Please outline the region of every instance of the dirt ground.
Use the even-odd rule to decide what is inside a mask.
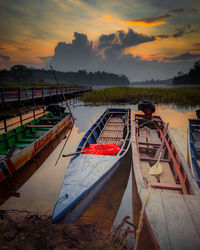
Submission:
[[[111,233],[102,230],[93,224],[84,224],[79,222],[62,224],[51,224],[51,217],[47,215],[39,215],[31,213],[27,211],[9,210],[0,210],[0,246],[1,250],[7,249],[11,250],[18,249],[23,249],[30,250],[35,249],[40,250],[47,249],[51,250],[70,249],[85,249],[126,249],[125,244],[125,235],[122,235],[120,227]]]

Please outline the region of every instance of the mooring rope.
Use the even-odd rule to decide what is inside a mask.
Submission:
[[[134,246],[134,250],[137,250],[138,249],[139,239],[142,229],[143,225],[144,212],[146,204],[147,204],[151,189],[151,186],[149,185],[146,196],[143,202],[141,211],[140,212],[140,216],[137,230],[136,231],[136,237]]]

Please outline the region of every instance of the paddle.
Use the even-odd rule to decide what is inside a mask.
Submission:
[[[63,157],[68,157],[74,155],[80,154],[92,151],[90,150],[86,150],[84,151],[80,151],[68,154],[65,154],[61,156]]]
[[[151,167],[149,171],[149,175],[155,176],[159,181],[159,177],[163,171],[163,167],[160,163],[161,156],[162,156],[164,152],[163,145],[164,147],[164,142],[166,137],[169,123],[167,123],[164,134],[163,133],[162,141],[160,146],[157,150],[155,156],[156,159],[158,156],[158,159],[156,163],[157,164],[155,164]]]
[[[160,159],[161,159],[162,152],[160,152],[160,155],[157,162],[155,163],[157,164],[155,164],[151,167],[149,171],[149,175],[155,176],[156,178],[160,178],[159,177],[163,171],[163,167],[160,163]]]

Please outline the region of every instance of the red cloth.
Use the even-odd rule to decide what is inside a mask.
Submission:
[[[115,155],[120,151],[120,147],[117,145],[113,143],[106,143],[104,144],[90,144],[89,147],[84,148],[83,150],[85,151],[90,150],[89,152],[85,152],[85,154],[89,154],[102,155]]]

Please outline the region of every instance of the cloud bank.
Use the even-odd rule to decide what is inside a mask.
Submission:
[[[136,57],[130,54],[124,54],[124,49],[144,43],[152,42],[156,40],[156,38],[152,36],[148,36],[134,32],[131,28],[126,32],[122,30],[109,34],[102,34],[93,45],[93,41],[89,41],[87,35],[76,32],[74,32],[74,38],[71,43],[61,42],[58,43],[55,49],[55,53],[53,57],[41,58],[46,64],[46,68],[49,68],[51,64],[56,70],[65,71],[72,71],[85,70],[94,72],[95,71],[106,71],[108,72],[127,75],[131,81],[138,81],[150,79],[166,79],[175,76],[179,70],[186,71],[192,66],[194,61],[186,60],[186,58],[194,59],[198,56],[187,53],[184,55],[171,58],[165,58],[166,61],[159,62],[157,61],[149,61],[143,60],[139,57]]]

